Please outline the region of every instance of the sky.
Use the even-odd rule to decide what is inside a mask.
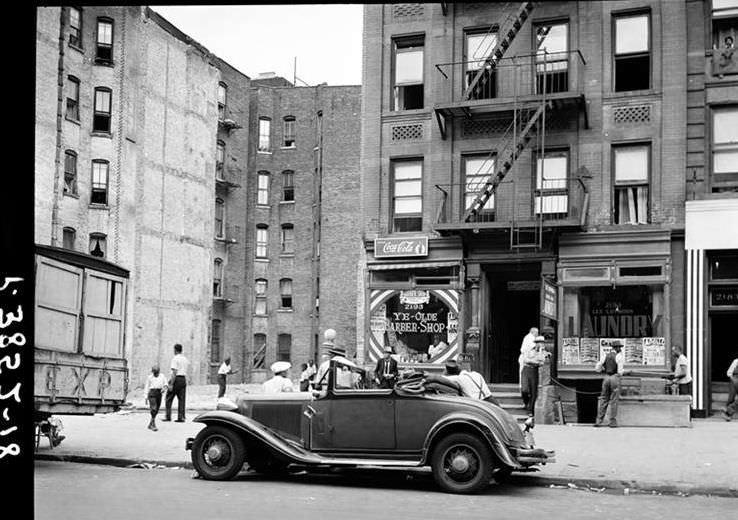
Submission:
[[[361,84],[362,34],[363,5],[358,4],[291,5],[174,6],[153,5],[149,6],[190,37],[252,79],[262,72],[273,72],[293,81],[296,57],[298,85],[326,83],[330,85],[357,85]]]

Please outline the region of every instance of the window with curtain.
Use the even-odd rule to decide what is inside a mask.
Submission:
[[[645,144],[620,146],[614,148],[614,224],[644,224],[648,222],[649,200],[649,178],[650,146]]]
[[[405,160],[401,161],[393,161],[392,165],[393,185],[393,230],[397,232],[408,231],[418,231],[422,229],[422,160]]]
[[[71,150],[65,150],[64,177],[64,188],[63,190],[65,194],[76,195],[77,193],[77,153]]]
[[[101,233],[91,233],[90,238],[89,251],[90,255],[102,258],[105,258],[106,254],[106,235]]]
[[[296,147],[296,138],[295,134],[296,120],[294,116],[286,116],[283,120],[283,147]]]
[[[258,152],[269,152],[271,148],[270,143],[270,132],[271,120],[267,118],[259,118],[258,137]]]
[[[292,279],[286,278],[280,279],[280,299],[282,308],[292,308]]]
[[[269,205],[269,194],[270,176],[269,172],[261,171],[257,173],[257,205]]]

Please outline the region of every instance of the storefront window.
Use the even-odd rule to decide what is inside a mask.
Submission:
[[[626,285],[628,286],[567,287],[564,291],[564,331],[559,356],[559,366],[593,365],[609,350],[613,340],[619,340],[624,345],[625,365],[644,365],[660,367],[666,367],[666,355],[663,287],[656,285]]]

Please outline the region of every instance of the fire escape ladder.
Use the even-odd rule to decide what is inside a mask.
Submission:
[[[484,88],[484,84],[490,79],[492,71],[496,68],[499,61],[508,49],[532,11],[534,7],[533,2],[521,2],[521,3],[515,15],[508,18],[498,33],[498,40],[495,46],[484,60],[484,64],[479,68],[463,95],[465,99],[473,99],[475,94],[479,89]]]
[[[495,171],[485,183],[483,187],[465,212],[464,219],[465,222],[470,222],[474,216],[480,212],[514,164],[517,159],[524,150],[532,138],[533,131],[536,129],[545,111],[553,106],[550,102],[543,101],[529,119],[515,140],[509,140],[503,147],[501,151],[497,156],[498,160],[495,165]]]

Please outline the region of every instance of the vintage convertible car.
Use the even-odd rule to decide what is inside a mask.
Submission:
[[[193,420],[207,424],[196,437],[187,439],[186,449],[191,450],[192,463],[202,478],[214,480],[231,479],[239,473],[245,462],[254,471],[273,474],[284,473],[295,467],[309,470],[313,468],[371,466],[408,468],[430,466],[435,480],[444,491],[456,493],[474,493],[486,487],[493,479],[500,480],[515,471],[554,461],[554,453],[533,446],[531,421],[523,427],[503,409],[491,403],[459,396],[457,388],[433,382],[434,376],[422,373],[399,383],[392,389],[367,388],[364,371],[332,361],[324,389],[320,393],[302,392],[274,394],[248,394],[229,406],[230,410],[218,409],[200,415]]]

